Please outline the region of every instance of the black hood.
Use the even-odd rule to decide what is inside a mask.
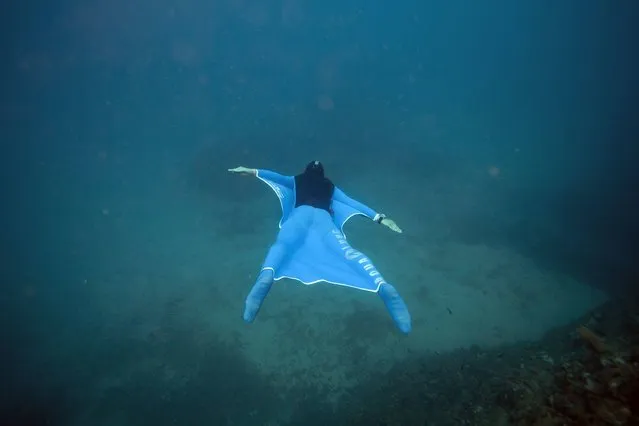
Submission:
[[[313,161],[307,165],[304,172],[295,176],[296,190],[296,207],[302,205],[306,205],[330,211],[330,209],[334,187],[333,183],[325,177],[325,172],[322,163],[318,161]]]
[[[319,161],[315,160],[317,161],[310,162],[306,167],[304,174],[314,176],[312,177],[320,178],[324,178],[324,168],[323,164]]]

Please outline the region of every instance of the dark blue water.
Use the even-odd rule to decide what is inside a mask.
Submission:
[[[226,169],[240,164],[297,173],[310,160],[321,157],[341,182],[349,182],[367,200],[397,204],[396,213],[414,228],[413,245],[427,240],[428,216],[441,218],[451,241],[507,248],[546,268],[617,296],[636,292],[638,237],[637,55],[636,30],[639,9],[633,1],[425,2],[305,1],[301,0],[151,1],[92,0],[2,5],[3,58],[0,109],[2,229],[2,332],[3,382],[10,384],[2,402],[5,424],[265,424],[272,419],[286,419],[305,425],[330,411],[323,405],[275,398],[279,389],[246,358],[238,344],[211,334],[205,345],[192,334],[194,325],[170,323],[172,309],[185,313],[175,296],[201,291],[221,303],[212,309],[237,322],[248,283],[217,296],[234,277],[254,272],[273,235],[243,203],[264,198],[264,215],[277,221],[277,206],[259,188],[227,177]],[[147,359],[165,359],[178,372],[196,362],[203,365],[179,391],[167,391],[167,379],[152,375],[108,387],[110,393],[95,392],[97,377],[126,376],[121,366]],[[130,336],[137,311],[153,316],[162,309],[169,333],[151,343]],[[326,391],[309,385],[301,392],[309,401],[325,401]],[[454,203],[429,206],[429,215],[413,217],[432,195]],[[457,194],[463,186],[477,201],[467,204]],[[401,191],[405,182],[437,192]],[[330,416],[340,422],[340,407]]]

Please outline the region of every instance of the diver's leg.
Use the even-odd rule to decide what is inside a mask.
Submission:
[[[368,285],[363,289],[370,290],[375,290],[379,294],[397,327],[404,333],[409,333],[411,330],[411,317],[407,307],[404,301],[399,294],[395,287],[385,281],[370,259],[361,252],[351,247],[341,232],[333,225],[331,230],[326,239],[332,250],[336,251],[339,255],[347,260],[353,269]]]
[[[407,307],[404,301],[392,284],[382,283],[378,292],[397,327],[404,333],[408,333],[412,330],[411,321],[411,317]]]
[[[264,269],[260,274],[255,284],[254,284],[245,301],[245,306],[243,318],[246,322],[253,322],[263,302],[271,288],[274,276],[273,271],[269,269]]]
[[[282,226],[275,242],[270,248],[262,267],[261,271],[257,279],[245,301],[245,307],[243,317],[246,322],[252,322],[255,318],[261,306],[272,286],[277,268],[280,266],[286,257],[300,242],[305,237],[309,224],[312,219],[304,210],[296,209],[286,222]]]

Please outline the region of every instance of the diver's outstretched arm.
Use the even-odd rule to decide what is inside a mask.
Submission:
[[[348,196],[339,187],[335,187],[333,195],[333,199],[343,203],[357,210],[376,222],[381,224],[398,233],[402,233],[401,229],[392,219],[388,218],[383,214],[377,212],[368,206]]]
[[[282,175],[276,172],[270,170],[262,169],[247,168],[242,166],[228,169],[229,172],[234,173],[246,175],[255,176],[259,178],[268,180],[287,187],[292,189],[294,186],[295,177],[291,176]]]
[[[398,233],[402,233],[403,232],[401,228],[395,223],[395,221],[389,218],[385,217],[381,217],[378,223],[379,223]]]
[[[242,166],[238,166],[238,167],[228,169],[229,172],[239,174],[256,176],[257,174],[257,169],[247,168]]]

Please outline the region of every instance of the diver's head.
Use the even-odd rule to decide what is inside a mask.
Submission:
[[[324,178],[324,168],[321,162],[316,160],[312,162],[307,165],[304,173],[308,175],[311,175],[320,177]]]

